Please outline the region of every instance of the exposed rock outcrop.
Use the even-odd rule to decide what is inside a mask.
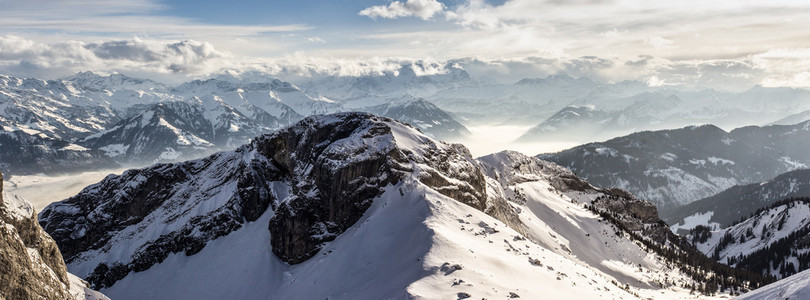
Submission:
[[[30,203],[15,195],[2,192],[3,177],[0,173],[0,299],[85,299],[84,287],[70,287],[73,284],[64,262],[55,242],[37,223],[33,208]]]

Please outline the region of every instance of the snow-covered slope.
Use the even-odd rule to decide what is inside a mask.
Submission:
[[[87,287],[87,283],[67,272],[64,262],[55,243],[42,229],[37,223],[33,207],[25,199],[2,190],[3,177],[0,173],[0,265],[3,269],[0,273],[0,299],[74,299],[78,300],[99,299],[108,299],[107,297]]]
[[[401,122],[408,123],[418,128],[432,137],[440,140],[453,141],[457,141],[471,135],[470,131],[463,125],[457,121],[449,114],[433,104],[422,99],[418,99],[411,97],[405,97],[385,104],[361,109],[368,112],[379,115],[392,118]]]
[[[689,238],[694,242],[699,250],[719,261],[730,265],[781,278],[795,274],[800,271],[810,268],[810,239],[808,235],[810,231],[810,199],[805,198],[788,199],[774,203],[769,207],[760,210],[740,223],[720,230],[710,230],[704,227],[699,227],[691,231]]]
[[[171,89],[172,93],[185,96],[185,98],[211,96],[240,109],[243,113],[248,114],[247,107],[252,106],[260,108],[269,114],[280,119],[291,118],[296,122],[295,116],[330,113],[342,110],[340,104],[323,97],[312,97],[302,91],[293,84],[276,79],[268,80],[267,82],[243,83],[214,79],[203,80],[196,80],[182,84]]]
[[[742,300],[746,299],[765,300],[795,300],[810,299],[810,269],[799,273],[773,283],[740,296],[736,299]]]
[[[111,176],[70,199],[50,205],[40,215],[42,225],[56,238],[72,270],[116,299],[192,297],[202,299],[235,298],[460,298],[475,297],[578,298],[689,297],[686,287],[705,281],[706,290],[713,290],[720,277],[737,290],[746,285],[721,268],[708,271],[679,260],[677,253],[694,261],[709,260],[684,245],[658,218],[654,206],[620,190],[597,189],[559,166],[513,152],[505,152],[474,160],[464,146],[443,144],[411,127],[390,119],[362,113],[343,113],[307,118],[295,125],[261,137],[234,151],[218,153],[203,159],[128,171],[119,176]]]
[[[103,150],[107,156],[115,158],[119,161],[142,163],[142,162],[175,161],[181,158],[210,153],[215,150],[233,147],[244,143],[255,136],[271,129],[257,124],[227,104],[219,103],[212,105],[204,105],[201,100],[195,103],[179,102],[168,102],[160,103],[130,118],[126,119],[109,129],[85,138],[79,143],[89,148]]]
[[[801,169],[788,172],[766,181],[744,185],[737,185],[717,194],[688,204],[682,207],[674,209],[668,218],[664,218],[668,223],[687,230],[697,225],[715,224],[722,227],[726,227],[739,220],[749,217],[752,213],[761,208],[766,207],[775,202],[786,198],[805,197],[810,197],[810,169]],[[686,222],[688,218],[693,219],[699,215],[705,216],[700,222]]]
[[[713,125],[691,126],[682,129],[640,132],[598,143],[590,143],[556,153],[544,154],[538,156],[567,167],[594,184],[605,187],[616,186],[627,190],[640,197],[656,204],[664,217],[669,217],[672,209],[718,193],[738,184],[746,184],[768,180],[788,171],[806,167],[810,162],[810,154],[806,151],[810,146],[810,122],[788,126],[744,127],[727,132]]]

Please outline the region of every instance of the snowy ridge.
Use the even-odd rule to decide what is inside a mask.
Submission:
[[[405,97],[404,98],[392,100],[388,103],[359,109],[375,114],[392,118],[401,122],[408,123],[418,128],[432,137],[441,140],[458,140],[471,135],[470,131],[466,127],[455,120],[452,116],[435,105],[421,98]]]
[[[727,132],[713,125],[692,126],[679,129],[641,132],[598,143],[590,143],[559,152],[539,155],[543,159],[553,161],[570,169],[597,186],[622,188],[657,205],[665,219],[669,219],[674,208],[714,195],[735,185],[759,182],[773,178],[780,174],[796,169],[810,162],[810,157],[802,147],[810,147],[810,131],[805,129],[808,122],[789,126],[744,127]]]
[[[735,186],[717,194],[691,203],[674,210],[669,218],[664,219],[672,224],[683,224],[685,220],[691,216],[704,215],[706,219],[699,222],[691,222],[680,227],[686,230],[693,228],[697,225],[712,223],[722,227],[726,227],[737,221],[748,217],[757,210],[785,198],[810,197],[810,170],[801,169],[785,173],[763,182]]]
[[[736,299],[747,299],[770,300],[797,300],[810,298],[810,270],[806,270],[776,282],[742,295]]]
[[[233,76],[220,76],[216,79],[196,80],[174,86],[169,86],[149,80],[133,78],[117,73],[103,76],[89,72],[83,72],[62,80],[45,80],[0,76],[0,132],[14,135],[15,140],[25,139],[21,134],[67,143],[65,147],[50,150],[48,145],[40,145],[43,150],[92,151],[108,156],[97,159],[127,164],[166,161],[175,161],[241,145],[254,136],[289,125],[309,115],[330,113],[348,110],[342,103],[320,94],[308,94],[294,84],[265,76],[257,76],[257,81],[241,80]],[[393,104],[387,111],[406,122],[411,122],[437,137],[456,139],[469,132],[448,114],[431,104],[417,105]],[[42,159],[42,166],[14,157],[2,160],[10,173],[27,174],[59,169],[56,159],[48,157]],[[163,110],[163,122],[147,127],[148,122],[140,122],[135,118],[147,111]],[[394,87],[389,97],[380,98],[378,104],[390,102],[392,97],[400,98],[399,89]],[[93,161],[80,161],[79,165],[86,169],[95,167]],[[142,144],[156,144],[156,150],[145,150]],[[170,134],[178,141],[180,145],[171,145]],[[378,108],[364,107],[359,110],[371,111]],[[408,79],[418,81],[414,72]],[[1,143],[5,147],[10,143]]]
[[[810,245],[806,236],[810,231],[810,202],[805,198],[799,199],[788,199],[774,203],[773,205],[760,211],[738,224],[719,230],[709,230],[704,227],[699,227],[691,231],[689,238],[693,241],[698,249],[718,261],[778,278],[783,278],[810,268]]]
[[[50,205],[40,215],[44,227],[53,234],[63,250],[70,269],[117,299],[195,297],[203,299],[227,297],[384,298],[416,297],[439,298],[518,296],[532,298],[546,296],[553,287],[561,298],[588,297],[684,297],[695,281],[675,264],[648,250],[631,233],[657,232],[647,242],[677,250],[666,226],[658,226],[654,207],[622,191],[597,189],[558,165],[508,151],[475,160],[463,146],[441,143],[411,127],[389,119],[358,112],[306,118],[293,126],[257,138],[239,149],[184,163],[158,165],[109,177],[70,199]],[[591,205],[620,216],[621,228],[589,209]]]

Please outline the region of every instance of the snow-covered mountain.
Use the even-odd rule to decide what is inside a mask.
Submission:
[[[117,121],[116,114],[111,108],[103,106],[97,101],[92,98],[86,97],[67,81],[48,81],[26,78],[18,78],[0,75],[0,115],[3,119],[3,126],[24,128],[36,131],[54,139],[71,140],[86,136],[104,128]]]
[[[669,217],[663,219],[676,228],[687,230],[697,225],[726,227],[744,218],[748,217],[757,210],[785,198],[810,197],[810,169],[801,169],[785,173],[767,181],[743,185],[737,185],[717,194],[688,204],[673,210]]]
[[[789,198],[775,203],[768,207],[759,210],[748,218],[737,224],[718,230],[712,230],[704,226],[697,227],[691,231],[689,237],[699,250],[719,261],[735,267],[743,268],[764,274],[782,278],[789,276],[810,268],[810,203],[810,198]]]
[[[11,173],[21,174],[97,168],[93,159],[102,153],[97,165],[109,165],[109,160],[127,164],[160,161],[173,161],[243,144],[256,135],[277,129],[295,122],[306,116],[348,110],[343,104],[319,94],[312,96],[291,83],[268,77],[256,77],[263,81],[255,82],[226,76],[205,80],[196,80],[173,86],[114,73],[105,77],[91,72],[83,72],[62,80],[44,80],[0,76],[0,123],[6,142],[0,144],[4,154],[9,153],[3,164]],[[458,140],[469,132],[449,114],[430,103],[382,98],[373,105],[354,109],[389,115],[414,124],[437,138]],[[463,81],[466,73],[420,76],[410,69],[411,75],[403,73],[388,79],[374,77],[377,82],[361,89],[366,92],[385,91],[399,99],[408,99],[400,88],[409,86],[418,91],[422,85],[413,86],[405,82],[425,84],[432,78],[438,84],[456,78]],[[40,164],[17,157],[28,155],[16,153],[17,146],[33,144]],[[42,153],[58,153],[62,156],[83,157],[63,166],[57,158]],[[62,155],[68,149],[77,152]],[[70,147],[53,148],[63,144]]]
[[[258,107],[276,118],[297,121],[296,116],[331,113],[342,110],[341,104],[323,97],[312,97],[302,91],[296,86],[290,83],[275,79],[264,82],[241,83],[214,79],[207,80],[196,80],[182,84],[171,89],[172,94],[183,95],[186,99],[208,96],[242,110],[243,114],[250,115],[250,106]]]
[[[737,298],[741,300],[747,299],[766,300],[798,300],[810,298],[810,270],[806,270],[799,273],[770,284],[745,294],[744,294]]]
[[[128,162],[153,162],[178,159],[182,155],[211,152],[215,149],[217,144],[227,145],[231,140],[238,137],[237,143],[244,142],[257,133],[259,129],[255,126],[245,126],[250,120],[226,106],[221,107],[225,112],[216,115],[217,124],[212,124],[210,119],[205,117],[207,112],[201,105],[193,105],[183,102],[168,102],[157,104],[141,113],[123,121],[111,128],[88,137],[79,142],[87,147],[104,151],[107,156]],[[248,127],[249,132],[239,132],[243,130]]]
[[[433,104],[422,99],[418,99],[411,97],[405,97],[405,98],[379,105],[366,108],[361,108],[360,110],[387,117],[413,125],[436,139],[455,141],[467,137],[471,135],[470,131],[463,125],[457,121],[450,115]]]
[[[28,128],[14,127],[3,124],[0,134],[0,170],[13,170],[17,174],[29,174],[45,172],[50,173],[67,173],[92,168],[109,168],[116,167],[117,163],[105,156],[103,152],[91,149],[62,140],[53,138],[39,131]],[[0,123],[4,120],[1,116]]]
[[[71,270],[116,299],[231,298],[392,298],[415,297],[442,298],[499,297],[612,298],[653,297],[680,298],[688,295],[690,286],[709,293],[724,285],[728,294],[761,284],[764,279],[713,263],[669,231],[657,215],[655,207],[621,190],[595,188],[560,166],[514,152],[503,152],[474,160],[465,147],[436,141],[409,125],[361,112],[309,117],[292,126],[255,138],[250,144],[201,159],[128,171],[119,176],[110,176],[69,199],[49,205],[40,215],[41,225],[54,236]]]
[[[539,157],[567,167],[590,182],[603,187],[616,186],[627,190],[642,198],[655,203],[665,218],[670,217],[672,209],[721,192],[735,185],[759,182],[773,178],[780,174],[796,169],[805,168],[810,162],[810,153],[806,151],[810,146],[810,122],[788,126],[744,127],[727,132],[713,125],[693,126],[672,130],[640,132],[598,143],[590,143],[556,153],[543,154]]]
[[[37,224],[36,215],[30,203],[18,196],[3,191],[3,177],[0,173],[0,265],[3,269],[0,273],[0,299],[74,299],[78,300],[99,299],[110,299],[105,296],[88,288],[87,283],[67,272],[65,264],[54,240]]]

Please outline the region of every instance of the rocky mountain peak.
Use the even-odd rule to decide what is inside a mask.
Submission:
[[[161,164],[108,177],[71,198],[48,206],[40,215],[42,226],[55,237],[69,263],[79,275],[89,279],[96,287],[110,286],[131,272],[143,271],[174,253],[196,254],[210,241],[228,234],[272,210],[268,225],[272,253],[289,264],[302,263],[317,253],[325,243],[334,239],[360,219],[376,197],[403,181],[421,184],[482,211],[492,206],[487,197],[486,182],[478,164],[464,146],[446,144],[433,140],[414,128],[387,118],[364,113],[340,113],[331,115],[309,117],[296,124],[256,138],[249,144],[232,151],[222,152],[202,159],[173,164]],[[121,253],[108,251],[117,244],[128,244],[127,250]]]

